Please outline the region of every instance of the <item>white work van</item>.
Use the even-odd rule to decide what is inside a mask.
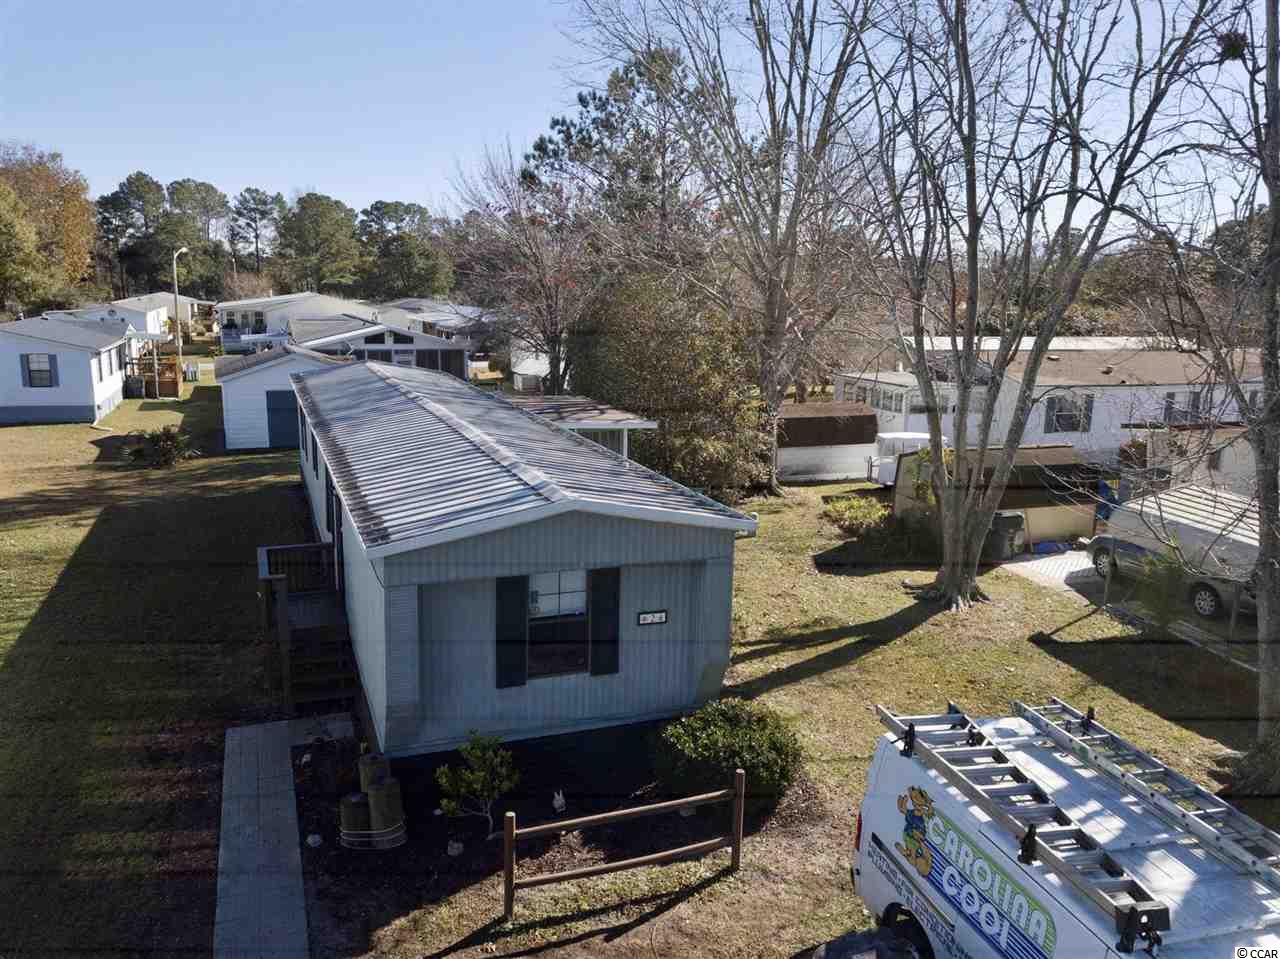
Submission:
[[[974,721],[953,705],[938,715],[904,716],[876,707],[889,731],[878,743],[858,817],[852,870],[856,890],[881,921],[913,944],[920,956],[957,959],[1069,959],[1144,953],[1172,957],[1280,956],[1280,837],[1103,727],[1090,710],[1085,714],[1056,699],[1041,707],[1015,703],[1011,716]]]

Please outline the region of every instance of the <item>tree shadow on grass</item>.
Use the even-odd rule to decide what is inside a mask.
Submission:
[[[939,603],[917,601],[877,620],[789,633],[769,638],[733,655],[732,663],[737,665],[772,656],[837,643],[841,644],[816,655],[778,668],[728,688],[727,692],[748,698],[754,698],[783,687],[793,685],[848,666],[862,657],[906,635],[942,611],[943,607]]]
[[[1214,654],[1173,637],[1121,635],[1084,641],[1065,641],[1041,632],[1028,638],[1033,645],[1123,697],[1168,720],[1231,749],[1242,750],[1251,745],[1257,720],[1257,675]]]
[[[211,942],[215,897],[223,731],[230,722],[267,715],[255,598],[255,547],[263,542],[291,541],[306,521],[286,483],[254,474],[261,481],[216,495],[206,488],[210,463],[168,478],[165,496],[130,496],[123,486],[91,519],[82,540],[70,547],[57,510],[72,491],[36,493],[16,504],[24,522],[5,522],[0,556],[23,556],[22,590],[0,595],[0,637],[9,626],[12,644],[0,651],[0,892],[0,953],[51,955],[66,952],[157,955],[203,953]]]
[[[597,939],[604,943],[611,943],[631,932],[642,927],[723,880],[731,874],[726,868],[697,882],[671,892],[651,894],[630,899],[625,905],[650,905],[648,909],[633,918],[607,926],[593,928],[558,938],[551,938],[536,945],[505,952],[497,952],[506,938],[533,932],[554,935],[555,930],[562,927],[572,928],[585,921],[609,915],[624,904],[614,904],[575,911],[571,913],[524,922],[514,921],[509,925],[498,919],[483,926],[454,943],[429,955],[434,959],[440,959],[470,948],[492,946],[495,951],[487,953],[500,957],[532,956]]]

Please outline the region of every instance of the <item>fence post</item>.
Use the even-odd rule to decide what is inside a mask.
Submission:
[[[516,815],[513,811],[507,811],[504,817],[504,919],[510,921],[514,915],[514,903],[515,887],[514,883]]]
[[[282,577],[275,580],[274,595],[276,606],[276,622],[281,658],[281,681],[286,710],[291,717],[294,712],[294,706],[291,670],[291,635],[289,619],[287,577]]]
[[[731,871],[737,871],[740,867],[744,817],[745,797],[745,773],[743,769],[737,768],[734,775],[734,795],[732,807],[732,842]]]

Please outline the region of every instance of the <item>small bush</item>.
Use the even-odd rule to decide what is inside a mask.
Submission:
[[[888,508],[876,500],[869,497],[855,495],[835,500],[825,506],[823,515],[851,538],[857,539],[881,528],[888,520],[891,514]]]
[[[187,460],[200,456],[200,451],[194,447],[189,434],[173,426],[165,427],[135,435],[125,453],[131,462],[153,468],[169,468],[181,461]]]
[[[443,795],[440,808],[451,817],[476,816],[486,819],[489,838],[494,835],[493,806],[497,799],[517,785],[520,777],[514,766],[512,752],[501,747],[499,738],[472,733],[467,742],[460,750],[465,765],[457,767],[445,766],[436,769],[436,778]]]
[[[1152,622],[1161,633],[1167,633],[1170,627],[1184,615],[1189,582],[1186,571],[1177,557],[1159,553],[1152,553],[1143,558],[1144,571],[1136,585],[1136,598],[1148,614]]]
[[[800,772],[803,755],[798,739],[777,713],[763,706],[735,699],[710,702],[691,715],[668,724],[657,737],[654,753],[654,768],[663,786],[672,795],[688,795],[725,788],[731,785],[735,769],[745,770],[747,792],[754,799],[773,806]]]

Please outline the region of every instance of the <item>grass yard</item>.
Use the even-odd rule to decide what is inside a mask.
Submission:
[[[295,454],[212,456],[160,472],[129,467],[117,459],[124,433],[174,423],[192,429],[202,450],[216,451],[220,412],[217,387],[191,383],[186,401],[128,400],[104,421],[110,432],[79,425],[0,428],[0,825],[0,955],[189,955],[207,952],[212,940],[223,734],[226,725],[270,715],[262,674],[263,647],[256,642],[255,546],[299,540],[305,527]]]
[[[814,486],[791,489],[786,498],[747,504],[761,514],[760,537],[738,543],[733,662],[727,678],[729,692],[764,700],[787,716],[805,743],[810,788],[802,804],[748,837],[740,874],[724,875],[725,852],[700,862],[642,870],[519,892],[514,923],[502,925],[500,876],[492,871],[440,898],[391,916],[376,911],[363,915],[364,937],[338,954],[392,956],[508,954],[548,950],[567,955],[787,956],[870,920],[850,888],[849,864],[853,817],[880,726],[871,707],[878,701],[917,713],[942,708],[950,698],[978,714],[1000,713],[1012,699],[1043,701],[1054,694],[1082,706],[1095,705],[1104,722],[1215,789],[1215,761],[1248,741],[1256,692],[1250,673],[1186,644],[1147,639],[1009,573],[992,572],[983,581],[994,601],[966,614],[941,613],[915,604],[902,582],[926,583],[929,572],[855,567],[838,574],[817,571],[813,558],[840,546],[838,533],[820,517],[822,497],[850,486]],[[1276,824],[1276,803],[1264,803],[1249,810]],[[565,843],[592,844],[589,832],[565,837]]]

